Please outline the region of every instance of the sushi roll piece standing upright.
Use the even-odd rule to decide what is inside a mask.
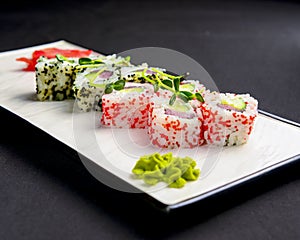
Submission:
[[[201,111],[197,114],[194,109],[189,102],[187,104],[178,98],[172,106],[169,103],[170,100],[154,96],[150,101],[149,112],[149,119],[148,134],[152,145],[161,148],[193,148],[198,146],[204,143],[203,139],[201,139],[202,124],[201,119],[202,121]]]
[[[76,59],[69,59],[69,61],[60,61],[56,58],[49,59],[45,57],[40,57],[36,65],[35,64],[35,69],[36,87],[37,99],[41,101],[48,100],[62,100],[75,97],[73,95],[73,85],[76,75],[76,66],[78,63]]]
[[[203,117],[203,125],[204,137],[207,143],[222,146],[240,145],[247,142],[252,131],[258,112],[258,101],[254,98],[247,94],[221,93],[213,92],[207,96],[205,103],[200,106]]]
[[[101,62],[101,64],[92,65],[88,66],[78,66],[77,69],[88,67],[84,72],[77,74],[75,79],[73,88],[76,101],[77,105],[81,111],[86,112],[93,110],[97,111],[101,111],[101,98],[104,93],[105,87],[108,84],[118,80],[120,76],[121,72],[120,68],[127,66],[134,66],[130,63],[130,59],[119,56],[112,54],[113,55],[104,56],[96,60],[99,62]]]
[[[148,119],[149,103],[150,99],[153,95],[154,90],[152,84],[142,83],[136,83],[126,82],[124,89],[117,91],[114,90],[112,93],[102,95],[102,109],[101,124],[104,126],[116,128],[146,128],[148,124]]]
[[[116,68],[111,66],[102,66],[83,73],[78,74],[75,81],[74,88],[73,87],[77,105],[81,111],[86,112],[93,110],[96,111],[101,111],[101,98],[104,93],[106,84],[113,83],[111,82],[117,81],[118,77],[116,72]]]

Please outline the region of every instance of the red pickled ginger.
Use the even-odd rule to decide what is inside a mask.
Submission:
[[[25,62],[27,65],[27,67],[22,69],[25,71],[35,71],[35,66],[39,57],[43,56],[50,59],[51,58],[55,58],[56,54],[60,54],[66,57],[85,57],[89,56],[92,52],[92,50],[87,50],[69,49],[49,48],[44,48],[46,49],[37,50],[32,53],[32,58],[21,57],[16,59],[18,61]]]

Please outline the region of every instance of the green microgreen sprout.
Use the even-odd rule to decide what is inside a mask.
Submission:
[[[155,74],[155,81],[156,79],[154,90],[156,90],[159,88],[165,89],[170,91],[174,93],[173,94],[170,99],[169,101],[169,105],[173,105],[178,97],[179,98],[185,102],[187,102],[190,100],[196,99],[201,102],[205,102],[201,94],[197,92],[195,93],[187,91],[181,91],[180,89],[180,85],[181,81],[185,78],[183,77],[190,74],[188,72],[184,75],[179,76],[175,76],[165,73],[154,68],[150,69],[154,72],[155,72],[159,74]],[[144,75],[143,76],[148,82],[152,83],[154,81],[148,78],[147,77],[146,79]],[[165,77],[167,77],[167,79],[161,80],[158,75]],[[142,72],[144,73],[148,70],[146,69]]]
[[[105,87],[105,91],[104,89],[105,94],[109,94],[113,92],[113,90],[119,91],[123,89],[124,89],[125,85],[125,80],[117,80],[116,82],[107,84]]]
[[[113,83],[113,88],[118,91],[124,89],[125,85],[125,80],[119,80]]]
[[[70,59],[69,59],[66,57],[60,54],[56,54],[56,59],[60,62],[64,62],[64,61],[72,63],[74,63],[74,60]]]
[[[131,57],[129,56],[127,56],[120,61],[116,63],[117,65],[120,64],[126,64],[128,67],[130,64]]]
[[[103,61],[100,59],[92,59],[84,57],[79,59],[79,63],[80,65],[95,64],[103,64]]]
[[[125,61],[130,62],[131,58],[130,56],[126,56],[125,59]]]
[[[155,81],[151,79],[147,76],[145,74],[147,70],[147,68],[145,68],[142,72],[142,77],[148,82],[154,85],[157,83]]]
[[[198,92],[196,92],[195,95],[196,99],[201,102],[203,103],[204,101],[203,96]]]
[[[177,96],[176,94],[173,94],[170,99],[169,101],[169,105],[171,105],[171,106],[175,103]]]
[[[155,68],[151,68],[152,71],[157,73],[162,76],[166,77],[173,80],[173,79],[178,78],[180,79],[184,76],[176,76],[169,74],[166,73]]]
[[[92,68],[99,67],[103,66],[104,64],[103,60],[99,58],[100,59],[92,59],[85,57],[81,57],[83,58],[79,58],[78,63],[80,64],[76,66],[76,69],[88,68]]]
[[[187,91],[181,91],[180,88],[181,81],[190,73],[186,73],[178,76],[166,73],[162,71],[155,68],[149,68],[150,72],[151,71],[155,73],[151,75],[146,75],[148,68],[145,68],[141,74],[143,79],[147,82],[152,84],[156,93],[160,88],[168,90],[172,92],[173,94],[169,100],[169,104],[172,105],[174,104],[177,98],[179,98],[185,102],[195,99],[199,100],[201,102],[205,102],[201,94],[197,92],[195,93]],[[91,67],[92,68],[96,67],[103,66],[104,62],[100,59],[95,59],[95,60],[88,58],[84,57],[79,59],[79,65],[75,67],[78,69]],[[118,91],[124,89],[126,81],[121,79],[113,83],[105,84],[105,94],[109,94],[114,90]],[[90,85],[93,86],[98,87],[99,84],[94,83],[94,81],[99,74],[100,74],[107,69],[104,67],[99,71],[95,73],[88,74],[90,79]],[[123,59],[118,63],[130,63],[130,56],[128,56]],[[57,58],[62,61],[66,61],[66,58],[58,56]]]
[[[188,73],[184,75],[178,76],[171,75],[161,71],[154,68],[148,69],[157,74],[147,75],[146,74],[148,68],[146,68],[142,71],[141,75],[144,80],[149,83],[153,85],[155,93],[156,92],[160,89],[159,88],[168,90],[172,92],[173,94],[169,100],[169,104],[172,105],[174,104],[177,98],[179,98],[185,102],[187,102],[191,100],[196,99],[201,102],[205,102],[202,96],[199,92],[194,93],[189,91],[184,91],[180,90],[180,86],[181,82]],[[114,90],[122,90],[125,86],[125,80],[118,80],[117,82],[113,83],[107,84],[105,89],[105,93],[110,93]]]

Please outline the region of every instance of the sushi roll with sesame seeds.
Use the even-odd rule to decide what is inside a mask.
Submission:
[[[153,94],[153,87],[151,84],[143,83],[136,83],[126,82],[124,89],[117,91],[113,90],[111,93],[102,95],[102,109],[101,124],[104,126],[118,128],[146,128],[148,123],[148,115],[149,101]]]
[[[98,64],[94,66],[90,65],[84,72],[77,74],[75,79],[73,88],[76,101],[77,105],[81,111],[86,112],[93,110],[96,111],[101,111],[101,100],[103,93],[104,95],[105,86],[110,83],[117,81],[120,77],[122,67],[133,66],[130,62],[130,58],[124,58],[115,54],[96,59],[103,64]],[[77,69],[85,68],[86,64],[82,66],[78,66]]]
[[[81,111],[86,112],[93,110],[96,111],[101,111],[101,98],[104,93],[106,84],[108,84],[118,80],[116,69],[110,66],[111,67],[104,67],[96,68],[90,71],[78,74],[75,81],[74,90],[77,105]]]
[[[52,59],[48,59],[44,57],[40,57],[36,65],[35,66],[36,86],[37,99],[41,101],[48,100],[62,100],[70,98],[73,98],[73,92],[72,88],[76,74],[76,70],[77,60],[75,59],[69,59],[69,61],[60,61],[56,58]]]
[[[204,137],[207,143],[216,145],[225,146],[240,145],[247,142],[253,128],[255,120],[258,114],[258,101],[254,98],[247,94],[221,93],[213,92],[208,95],[205,103],[200,106],[203,117],[203,125]]]
[[[202,130],[202,119],[201,112],[197,113],[192,106],[188,103],[183,102],[181,99],[177,99],[172,106],[168,103],[167,99],[163,99],[158,97],[152,97],[149,107],[149,121],[148,134],[152,145],[161,148],[193,148],[203,144],[204,143],[201,132]]]

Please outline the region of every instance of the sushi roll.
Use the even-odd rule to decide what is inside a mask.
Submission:
[[[83,73],[78,73],[75,79],[73,88],[76,101],[77,105],[81,111],[86,112],[93,110],[96,111],[101,111],[101,100],[103,93],[104,95],[105,86],[110,83],[117,81],[120,77],[120,71],[121,67],[132,66],[128,58],[124,58],[119,56],[117,58],[116,54],[112,54],[105,57],[99,58],[102,62],[101,66],[91,67],[87,68]],[[81,68],[83,66],[79,66],[77,69]]]
[[[119,128],[146,128],[148,123],[148,115],[149,103],[150,99],[153,95],[153,87],[151,84],[143,83],[134,83],[126,82],[124,89],[117,91],[114,90],[112,93],[102,95],[102,111],[103,111],[100,122],[104,126]]]
[[[74,97],[72,88],[76,74],[76,67],[77,63],[75,59],[70,59],[70,61],[60,61],[57,59],[48,59],[44,57],[40,57],[35,67],[36,91],[37,95],[37,99],[41,101],[48,100],[62,100]]]
[[[201,139],[202,121],[201,111],[197,114],[192,106],[188,103],[183,102],[181,99],[176,99],[175,103],[171,106],[169,104],[167,99],[156,97],[152,97],[149,107],[149,119],[148,134],[152,145],[161,148],[194,148],[204,143],[203,139]]]
[[[117,81],[118,77],[116,73],[116,69],[112,67],[99,67],[101,68],[96,68],[90,71],[79,74],[76,78],[74,86],[74,91],[77,105],[81,111],[86,112],[93,110],[96,111],[101,111],[101,98],[104,93],[106,84],[113,83],[111,82]]]
[[[255,120],[258,114],[258,101],[248,94],[221,93],[213,92],[206,97],[206,101],[200,107],[203,117],[203,125],[204,137],[207,143],[222,146],[240,145],[246,143],[252,131]]]

